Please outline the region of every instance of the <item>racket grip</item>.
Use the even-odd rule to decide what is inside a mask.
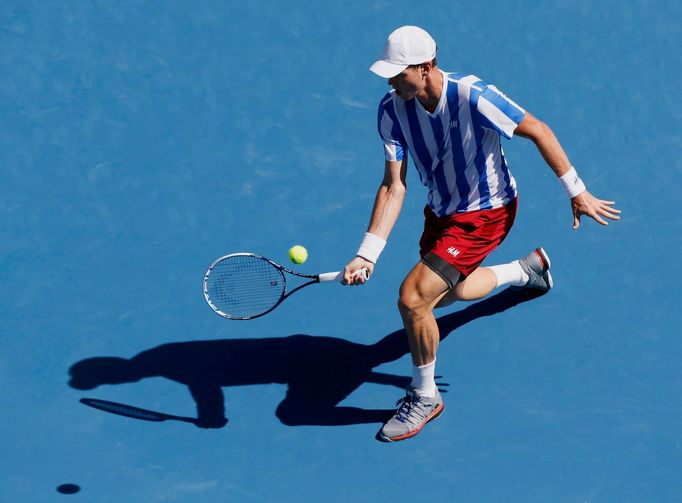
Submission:
[[[319,275],[319,283],[332,282],[341,282],[344,278],[344,271],[338,271],[334,272],[323,273]],[[366,280],[369,279],[369,274],[367,269],[363,267],[362,271]]]

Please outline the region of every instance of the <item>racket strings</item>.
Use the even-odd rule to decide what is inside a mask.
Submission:
[[[208,296],[213,305],[228,316],[238,318],[246,318],[255,316],[269,310],[277,304],[284,293],[285,285],[285,280],[281,272],[268,261],[256,256],[243,255],[229,257],[215,265],[208,277],[206,288]]]

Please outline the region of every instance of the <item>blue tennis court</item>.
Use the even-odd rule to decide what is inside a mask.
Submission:
[[[2,2],[0,75],[0,309],[3,454],[0,458],[0,501],[9,502],[95,501],[100,502],[375,502],[423,499],[481,502],[678,502],[682,491],[682,352],[680,295],[682,106],[677,89],[682,79],[682,5],[674,2],[484,1],[476,4],[435,0],[426,8],[401,0],[390,2],[80,1],[67,2]],[[297,269],[311,273],[341,269],[358,248],[383,171],[382,145],[376,131],[376,105],[389,87],[369,70],[390,31],[403,23],[424,26],[439,43],[438,64],[446,71],[466,71],[484,78],[553,128],[593,195],[617,201],[623,219],[604,228],[587,219],[573,232],[569,201],[532,144],[519,138],[503,144],[520,192],[520,212],[511,235],[487,262],[513,261],[541,244],[551,253],[555,288],[544,297],[505,289],[479,302],[457,304],[438,313],[443,336],[437,370],[446,405],[444,414],[413,439],[392,445],[374,438],[410,378],[410,359],[396,304],[399,283],[417,259],[425,192],[411,166],[405,206],[370,283],[357,289],[325,284],[304,289],[268,315],[251,321],[225,321],[205,304],[201,284],[205,269],[221,254],[252,250],[285,265],[291,245],[306,245],[311,258]],[[160,413],[155,422],[122,416],[83,405],[82,398],[106,400]]]

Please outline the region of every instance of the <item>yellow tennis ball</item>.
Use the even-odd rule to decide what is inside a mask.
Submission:
[[[305,247],[299,245],[295,245],[288,251],[289,258],[293,263],[297,264],[301,264],[305,262],[308,257],[308,253]]]

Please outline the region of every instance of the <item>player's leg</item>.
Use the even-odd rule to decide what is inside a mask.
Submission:
[[[470,301],[481,299],[497,288],[507,286],[532,288],[547,291],[553,287],[553,281],[549,271],[550,263],[549,257],[543,248],[539,247],[525,257],[509,263],[487,267],[479,267],[464,280],[460,282],[441,299],[435,307],[440,308],[452,304],[455,300]]]
[[[494,272],[489,268],[479,267],[470,274],[467,278],[460,282],[445,294],[435,307],[440,308],[448,306],[458,300],[466,301],[477,300],[486,296],[498,286],[498,279]]]
[[[398,306],[406,331],[414,365],[421,366],[430,363],[435,359],[439,338],[439,330],[432,310],[438,301],[451,289],[445,280],[422,262],[418,262],[406,277],[401,286],[399,297]]]
[[[405,327],[413,362],[413,377],[399,408],[393,416],[382,428],[379,433],[379,439],[392,442],[409,438],[417,434],[427,422],[437,417],[442,413],[444,405],[435,383],[435,370],[436,356],[439,340],[439,331],[432,309],[450,289],[451,285],[441,276],[423,262],[419,262],[409,273],[401,286],[398,306]]]

